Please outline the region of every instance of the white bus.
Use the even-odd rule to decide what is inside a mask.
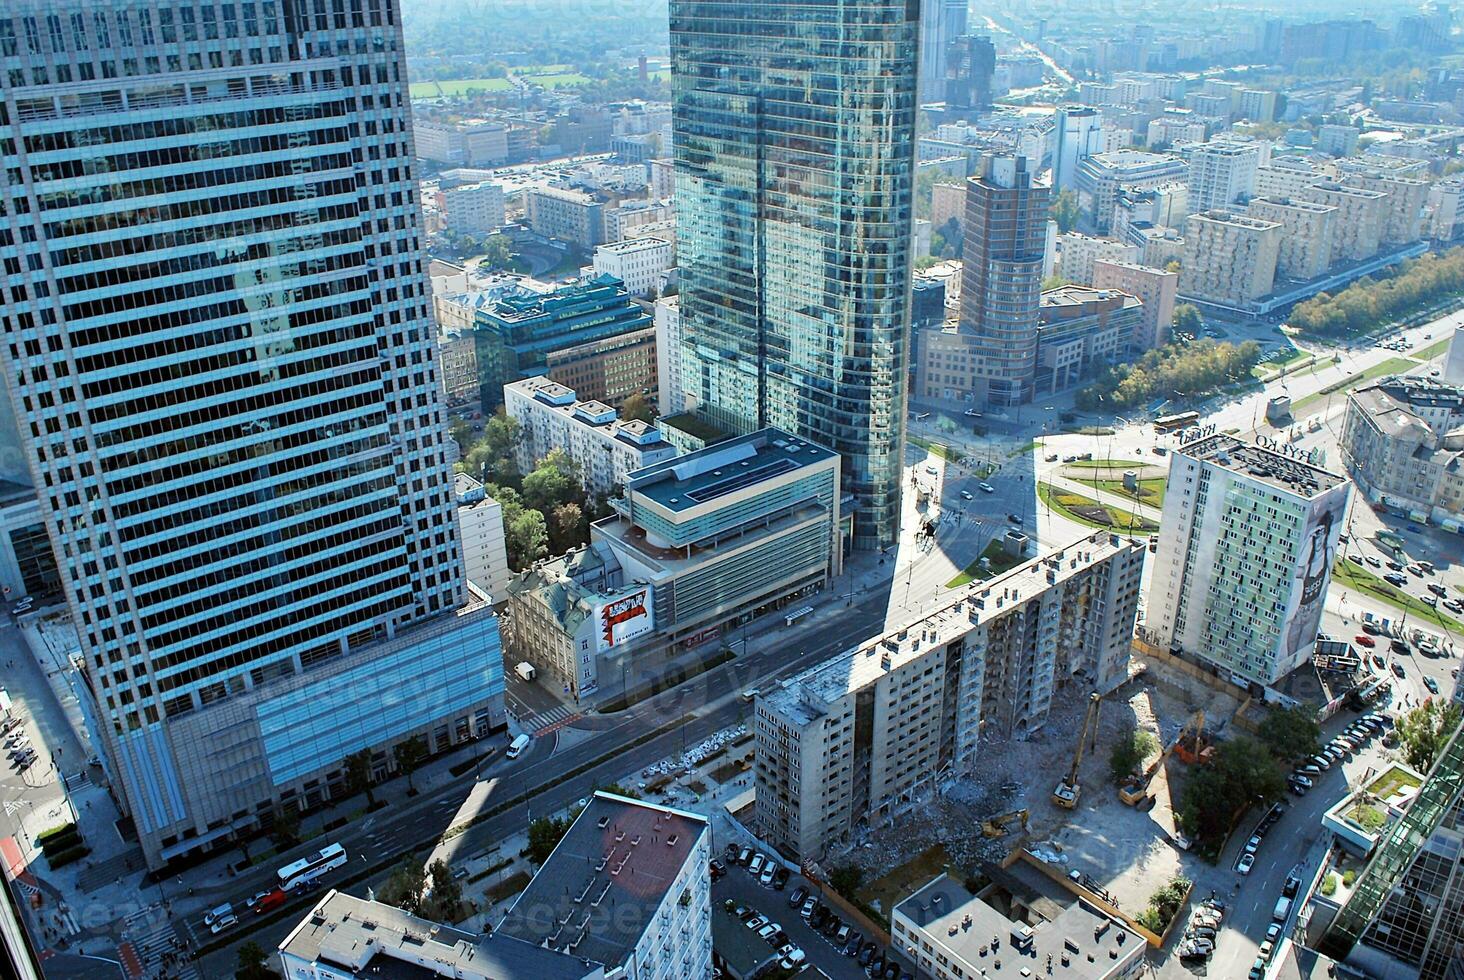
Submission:
[[[338,842],[327,845],[318,852],[278,869],[278,886],[285,891],[290,891],[314,880],[329,871],[345,865],[348,859],[347,853]]]

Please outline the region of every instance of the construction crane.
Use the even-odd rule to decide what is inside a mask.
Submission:
[[[1072,809],[1076,807],[1080,791],[1078,774],[1088,736],[1091,730],[1096,742],[1098,712],[1101,696],[1096,692],[1092,692],[1089,698],[1088,709],[1083,726],[1079,733],[1071,768],[1064,780],[1058,784],[1051,795],[1052,802],[1065,809]]]
[[[1028,825],[1029,812],[1026,808],[988,818],[982,823],[982,832],[986,837],[995,838],[1006,836],[1008,824],[1019,820],[1023,831],[1027,831]]]

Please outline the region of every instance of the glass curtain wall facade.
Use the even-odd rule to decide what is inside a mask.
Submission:
[[[209,825],[186,805],[137,815],[137,785],[177,775],[164,746],[175,720],[387,638],[408,624],[460,607],[464,594],[440,400],[430,292],[423,270],[401,41],[395,0],[13,0],[0,6],[0,185],[0,356],[85,659],[93,716],[121,805],[135,814],[150,864],[158,858],[157,841]]]
[[[862,0],[791,5],[762,0],[735,3],[672,0],[670,7],[683,388],[699,413],[731,434],[777,426],[842,454],[844,486],[856,495],[855,541],[863,547],[889,544],[897,534],[906,387],[919,0]]]

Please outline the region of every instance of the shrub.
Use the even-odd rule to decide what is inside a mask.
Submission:
[[[90,853],[90,848],[84,845],[79,845],[53,854],[47,854],[45,858],[53,871],[82,859]]]
[[[65,824],[50,828],[35,836],[35,840],[43,845],[49,840],[65,835],[78,833],[77,826],[73,821]]]

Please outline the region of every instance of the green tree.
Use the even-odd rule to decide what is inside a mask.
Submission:
[[[1072,230],[1078,222],[1080,211],[1077,195],[1070,189],[1063,189],[1051,199],[1049,215],[1057,224],[1059,231],[1064,233]]]
[[[512,254],[511,241],[506,235],[496,234],[491,236],[482,244],[483,256],[483,263],[493,269],[508,269],[512,262]]]
[[[1165,271],[1178,274],[1181,270],[1181,264],[1179,260],[1175,259],[1171,259],[1165,266]]]
[[[1285,761],[1293,761],[1313,754],[1317,749],[1320,736],[1320,728],[1313,712],[1302,706],[1289,708],[1273,708],[1259,726],[1258,736],[1276,758]]]
[[[649,423],[654,423],[656,419],[655,409],[645,395],[641,393],[632,393],[622,404],[620,410],[621,417],[627,419],[637,419]]]
[[[296,810],[289,807],[281,806],[274,811],[271,829],[271,835],[277,846],[281,848],[292,846],[299,843],[299,816]]]
[[[346,790],[349,795],[365,792],[369,808],[376,808],[373,789],[373,769],[370,749],[364,749],[356,753],[349,755],[343,760]]]
[[[546,521],[543,514],[537,510],[520,509],[511,519],[505,510],[504,520],[505,544],[510,567],[515,570],[525,569],[548,554],[548,534]]]
[[[833,890],[847,899],[854,900],[864,880],[864,871],[856,865],[843,865],[832,870],[829,879],[830,886]]]
[[[429,756],[427,742],[420,736],[415,735],[398,743],[392,749],[398,769],[408,777],[409,793],[415,794],[413,778],[415,772]]]
[[[560,554],[585,544],[588,540],[588,522],[580,505],[572,502],[561,504],[553,508],[546,516],[549,549],[551,553]]]
[[[535,865],[542,865],[569,829],[570,821],[561,818],[541,817],[531,822],[528,828],[528,839],[527,848],[529,860]]]
[[[1143,763],[1147,757],[1158,749],[1158,742],[1154,735],[1145,729],[1131,728],[1116,741],[1110,753],[1110,772],[1115,782],[1120,782],[1129,775],[1140,771]]]
[[[250,940],[239,947],[237,954],[236,980],[270,980],[270,978],[278,978],[278,974],[267,966],[265,952],[256,941]]]
[[[1427,773],[1448,741],[1459,727],[1461,715],[1459,705],[1432,697],[1427,702],[1403,715],[1396,723],[1396,733],[1408,764],[1419,771]]]
[[[1177,334],[1182,334],[1192,338],[1198,338],[1204,330],[1204,320],[1198,309],[1193,304],[1181,303],[1175,307],[1172,320],[1173,331]]]
[[[465,456],[474,444],[475,435],[469,422],[461,418],[455,418],[450,425],[449,431],[452,438],[458,443],[461,454]]]
[[[450,867],[439,858],[428,868],[431,884],[427,899],[423,904],[423,916],[434,921],[456,922],[462,918],[462,892],[458,881],[453,877]]]
[[[377,900],[401,909],[413,915],[418,915],[422,910],[422,898],[426,880],[426,873],[420,860],[407,856],[376,893]]]
[[[524,477],[522,494],[525,508],[547,514],[560,504],[572,502],[580,502],[583,498],[579,467],[564,450],[556,448],[543,457],[529,474]]]
[[[1060,274],[1054,274],[1043,279],[1041,285],[1041,290],[1045,292],[1054,289],[1058,288],[1071,282]]]
[[[1277,799],[1284,791],[1284,779],[1275,759],[1260,741],[1240,735],[1217,746],[1213,764],[1201,767],[1191,773],[1181,798],[1181,817],[1184,827],[1192,836],[1212,842],[1222,840],[1233,821],[1243,808],[1255,802]]]

